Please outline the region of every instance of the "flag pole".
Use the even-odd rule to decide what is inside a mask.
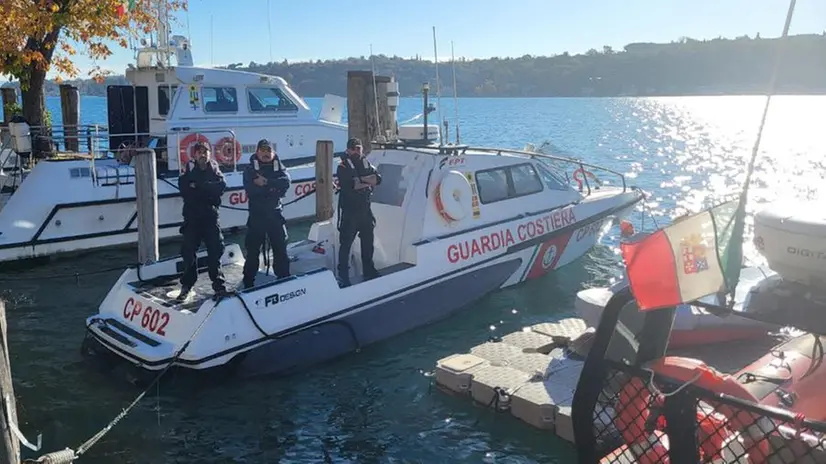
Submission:
[[[748,165],[745,179],[738,205],[732,230],[732,238],[741,241],[744,235],[747,198],[749,185],[752,177],[772,96],[775,91],[779,69],[784,49],[788,41],[788,34],[795,6],[797,0],[790,0],[783,30],[778,42],[775,60],[766,96],[766,100],[756,138]],[[736,276],[734,282],[726,282],[730,299],[727,306],[732,309],[735,303],[735,294],[743,259],[742,243],[736,248],[738,256],[728,256],[725,266],[724,276]]]

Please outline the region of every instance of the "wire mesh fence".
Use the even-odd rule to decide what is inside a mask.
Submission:
[[[600,393],[589,411],[576,411],[580,405],[574,405],[575,414],[590,412],[591,436],[577,436],[577,441],[583,440],[594,444],[595,454],[580,462],[596,461],[605,463],[826,463],[825,437],[826,423],[808,420],[802,415],[783,409],[761,405],[695,385],[692,381],[668,379],[658,376],[652,381],[652,371],[632,367],[615,361],[605,359]]]

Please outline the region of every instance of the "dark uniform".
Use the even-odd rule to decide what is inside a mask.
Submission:
[[[224,251],[224,243],[219,221],[219,210],[226,185],[225,179],[216,162],[210,159],[203,169],[194,160],[187,163],[185,173],[179,177],[179,187],[183,200],[183,224],[180,231],[183,236],[183,243],[181,248],[184,270],[181,280],[182,287],[179,299],[183,300],[190,292],[197,279],[196,253],[202,242],[206,245],[208,271],[214,291],[218,294],[225,293],[225,281],[220,264],[220,259]]]
[[[361,177],[375,175],[377,179],[376,185],[381,184],[381,176],[375,168],[360,152],[350,152],[362,145],[358,139],[350,139],[347,146],[348,151],[342,158],[336,173],[340,187],[338,203],[338,226],[340,242],[338,261],[339,278],[343,286],[349,286],[349,257],[353,241],[358,233],[361,243],[361,258],[365,279],[371,279],[380,276],[373,263],[375,218],[371,209],[372,186],[359,189],[355,189],[355,183]]]
[[[274,260],[272,264],[274,274],[280,278],[290,276],[289,261],[286,249],[288,235],[285,220],[282,214],[281,198],[285,196],[291,184],[290,177],[276,156],[271,163],[263,163],[253,154],[248,165],[243,174],[243,183],[248,196],[249,211],[245,243],[246,251],[246,259],[244,267],[244,288],[251,288],[259,268],[259,254],[267,236],[272,247]],[[255,184],[254,180],[259,175],[267,179],[267,184],[260,186]]]

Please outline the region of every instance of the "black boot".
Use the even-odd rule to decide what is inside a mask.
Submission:
[[[365,281],[375,279],[379,277],[380,277],[380,273],[373,267],[371,267],[364,271],[364,279]]]
[[[182,302],[187,299],[187,298],[192,292],[192,286],[182,286],[179,294],[177,298],[176,299],[177,301]]]
[[[338,277],[337,279],[339,284],[340,288],[345,288],[350,286],[351,284],[349,277],[349,269],[343,269],[339,268]]]

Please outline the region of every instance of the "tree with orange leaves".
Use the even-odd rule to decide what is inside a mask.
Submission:
[[[19,80],[22,92],[23,115],[31,126],[43,125],[45,109],[44,89],[47,73],[51,70],[57,71],[58,76],[77,77],[78,71],[71,58],[78,53],[76,45],[93,60],[104,59],[113,53],[106,42],[113,42],[124,48],[128,46],[128,39],[156,30],[158,25],[158,8],[165,2],[169,12],[187,8],[187,0],[127,0],[89,0],[0,0],[0,75],[6,75]],[[101,81],[108,72],[96,66],[88,74]]]

